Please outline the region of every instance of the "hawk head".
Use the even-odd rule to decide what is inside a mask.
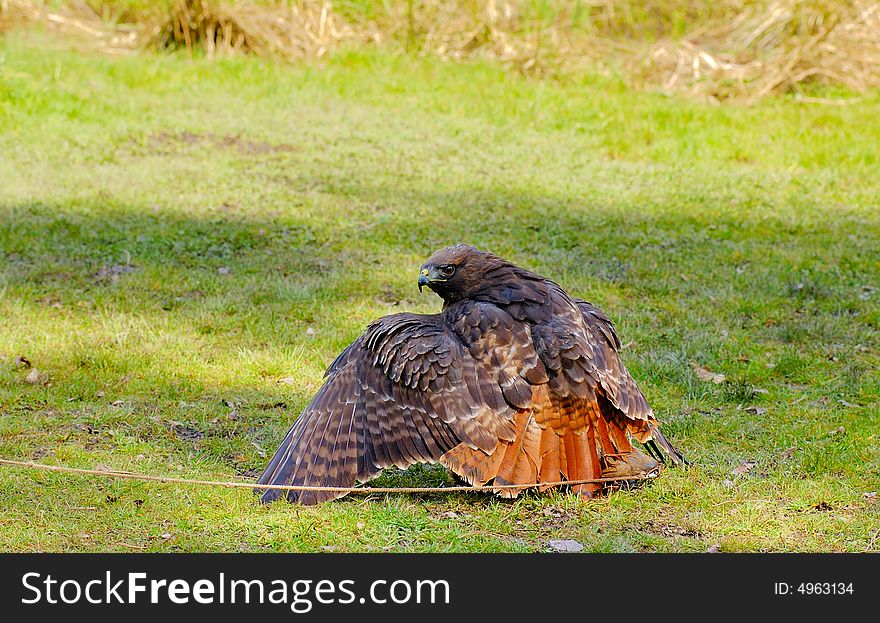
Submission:
[[[427,286],[449,304],[468,298],[479,290],[486,272],[504,261],[494,255],[465,244],[458,244],[438,250],[421,266],[418,281],[419,290]]]

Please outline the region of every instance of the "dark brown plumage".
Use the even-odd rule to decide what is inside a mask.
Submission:
[[[497,257],[464,244],[440,249],[421,268],[418,287],[428,286],[444,300],[442,312],[430,315],[402,313],[379,318],[328,367],[325,383],[291,428],[257,483],[261,484],[346,487],[369,480],[386,467],[439,462],[470,483],[526,485],[612,476],[630,476],[657,468],[657,462],[632,447],[630,437],[644,444],[652,455],[662,460],[661,450],[676,464],[684,457],[664,438],[647,402],[619,358],[620,341],[610,319],[594,305],[568,295],[558,284]],[[340,493],[264,490],[261,500],[270,501],[284,495],[291,501],[310,505],[340,497]],[[575,491],[589,497],[602,490],[600,484],[575,485]],[[520,489],[498,489],[499,496],[514,497]]]

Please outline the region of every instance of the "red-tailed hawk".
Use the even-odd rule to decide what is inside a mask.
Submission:
[[[552,281],[469,245],[455,245],[438,251],[421,267],[417,286],[430,288],[444,300],[441,313],[427,315],[400,313],[378,319],[334,360],[325,374],[325,383],[292,426],[257,484],[346,487],[370,480],[386,467],[439,462],[473,485],[524,485],[634,475],[657,470],[662,449],[675,464],[685,461],[662,434],[650,406],[619,358],[620,340],[609,318],[594,305],[571,296]],[[269,502],[283,495],[292,502],[314,504],[343,496],[336,492],[263,490],[261,500]],[[588,498],[600,492],[602,484],[573,485],[573,490]],[[630,437],[644,444],[654,459],[633,448]],[[514,497],[520,489],[496,489],[499,496]]]

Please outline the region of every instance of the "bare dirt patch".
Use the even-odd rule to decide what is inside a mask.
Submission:
[[[160,154],[166,154],[176,152],[187,146],[200,146],[205,145],[219,149],[230,149],[235,150],[244,155],[263,155],[279,153],[288,153],[296,150],[293,145],[285,143],[272,143],[265,141],[251,139],[237,135],[221,135],[210,133],[197,133],[184,131],[175,133],[169,132],[162,132],[148,136],[143,143],[151,153]]]

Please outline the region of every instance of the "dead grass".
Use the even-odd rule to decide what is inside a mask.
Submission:
[[[149,37],[151,43],[163,47],[204,48],[209,57],[245,52],[263,56],[277,56],[290,60],[308,57],[320,57],[342,40],[354,38],[356,33],[335,14],[329,0],[314,1],[282,2],[269,5],[221,2],[214,0],[174,0],[170,10],[156,19]]]
[[[870,0],[857,0],[853,2],[807,2],[800,0],[781,0],[747,7],[729,22],[699,29],[678,40],[659,41],[629,63],[631,72],[672,91],[682,89],[700,95],[719,98],[736,97],[754,101],[772,93],[800,91],[802,85],[813,82],[842,86],[857,92],[880,86],[880,3]]]
[[[244,53],[294,60],[320,57],[339,45],[396,45],[416,54],[436,54],[449,59],[489,58],[526,73],[541,75],[579,71],[588,66],[624,70],[632,83],[712,100],[756,101],[770,94],[797,92],[812,84],[840,86],[859,93],[880,86],[880,0],[720,0],[716,2],[601,0],[579,2],[512,0],[416,0],[334,5],[328,0],[171,0],[142,6],[116,2],[71,0],[54,7],[37,0],[0,0],[0,30],[32,22],[89,41],[110,52],[121,53],[144,47],[202,50],[210,57]]]
[[[35,24],[41,24],[49,30],[75,38],[78,43],[98,48],[108,53],[130,53],[142,45],[143,25],[126,23],[108,24],[94,8],[82,0],[71,0],[57,7],[52,7],[44,2],[32,0],[0,0],[0,33],[19,27]]]

